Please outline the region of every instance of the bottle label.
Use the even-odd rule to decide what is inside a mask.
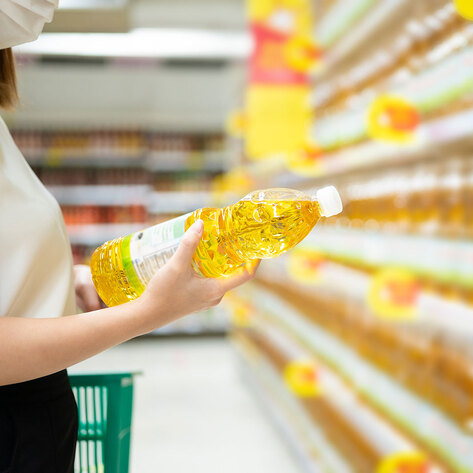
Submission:
[[[175,253],[185,232],[185,225],[187,218],[192,214],[189,213],[184,215],[156,225],[139,232],[134,233],[131,237],[129,249],[131,262],[136,273],[143,286],[147,285],[157,270],[164,266]]]

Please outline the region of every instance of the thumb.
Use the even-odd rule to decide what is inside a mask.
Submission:
[[[201,240],[202,235],[203,231],[203,220],[197,220],[186,232],[183,237],[179,246],[173,258],[177,264],[183,268],[187,267],[191,261],[195,251]]]

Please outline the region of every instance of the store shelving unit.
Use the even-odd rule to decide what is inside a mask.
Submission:
[[[331,153],[330,158],[323,163],[316,178],[305,178],[279,167],[279,172],[275,177],[275,184],[283,186],[307,187],[327,179],[332,179],[336,176],[366,170],[371,170],[375,167],[381,167],[396,166],[404,163],[408,164],[432,159],[432,155],[437,155],[444,149],[461,146],[467,143],[471,143],[473,139],[473,110],[468,110],[430,121],[420,126],[415,141],[404,145],[384,143],[375,141],[368,141]]]
[[[47,130],[13,129],[13,135],[29,163],[62,207],[76,262],[87,262],[93,250],[104,242],[140,230],[160,221],[210,205],[210,180],[225,170],[226,154],[224,142],[220,133],[199,132],[173,134],[134,130]],[[215,309],[195,315],[153,333],[165,335],[223,334],[227,328],[225,319],[219,310]]]
[[[401,267],[407,269],[413,273],[439,281],[447,281],[452,280],[461,281],[467,288],[472,285],[473,243],[469,238],[461,240],[414,234],[397,234],[384,231],[373,231],[349,228],[342,228],[322,227],[306,240],[306,244],[312,246],[327,256],[372,268],[381,268],[387,266]],[[430,257],[435,254],[435,258]]]
[[[180,214],[193,211],[198,208],[207,207],[211,206],[212,202],[211,193],[208,191],[180,192],[171,191],[169,192],[153,192],[150,196],[148,207],[149,212],[153,214]]]
[[[438,409],[402,386],[396,380],[377,369],[340,341],[322,328],[310,322],[305,315],[295,309],[281,294],[281,288],[277,287],[274,291],[256,286],[252,293],[247,291],[242,297],[254,305],[256,299],[258,306],[253,316],[250,328],[267,336],[275,329],[280,336],[275,336],[275,345],[280,349],[288,344],[294,344],[299,348],[286,356],[286,362],[296,359],[316,359],[319,367],[322,359],[337,375],[340,383],[331,386],[332,390],[325,394],[332,399],[339,397],[343,400],[340,415],[346,420],[354,416],[358,423],[357,428],[371,436],[372,441],[378,441],[385,446],[384,452],[407,451],[416,443],[420,443],[426,451],[432,451],[439,464],[444,464],[453,471],[472,471],[473,465],[471,455],[473,444],[473,437],[461,429]],[[392,450],[386,447],[380,432],[386,431],[385,438],[392,441]],[[390,420],[386,423],[376,416],[375,412],[380,412]],[[365,408],[369,419],[374,416],[371,421],[362,416]],[[395,433],[391,433],[391,424],[396,426]],[[370,429],[370,421],[379,427]],[[357,406],[358,399],[364,399],[363,403]],[[432,468],[430,471],[443,471]],[[260,339],[256,346],[261,345]],[[410,443],[408,437],[413,439]]]
[[[308,419],[305,411],[287,388],[277,370],[264,356],[254,343],[245,337],[233,337],[233,345],[240,361],[243,375],[255,393],[262,407],[268,414],[276,426],[283,434],[286,440],[296,453],[299,461],[305,471],[312,473],[321,473],[325,471],[324,465],[329,465],[332,470],[342,473],[350,473],[354,471],[328,441],[319,427]]]
[[[147,205],[147,200],[151,190],[150,186],[145,185],[68,185],[59,185],[55,186],[48,186],[48,190],[52,193],[60,205],[71,205],[122,206],[126,206],[131,204],[136,205]]]
[[[339,65],[353,53],[358,52],[370,42],[375,40],[388,23],[401,20],[408,7],[408,1],[402,0],[390,0],[379,2],[368,0],[364,0],[357,2],[352,2],[336,1],[327,14],[319,23],[315,35],[322,47],[327,48],[326,56],[323,66],[314,76],[315,84],[323,78],[330,76]]]
[[[371,464],[353,468],[357,459],[346,450],[341,454],[347,464],[352,466],[347,471],[374,471],[386,456],[399,452],[417,451],[416,443],[407,439],[409,434],[429,448],[436,451],[439,459],[437,465],[444,462],[455,467],[472,468],[464,456],[471,446],[471,439],[462,432],[440,412],[407,391],[395,381],[374,369],[355,353],[322,329],[306,321],[306,317],[298,312],[275,292],[256,287],[258,307],[249,330],[259,333],[260,337],[273,338],[278,351],[286,350],[285,363],[298,359],[315,359],[321,381],[323,395],[338,415],[331,415],[333,422],[340,418],[351,427],[344,425],[331,437],[332,443],[353,430],[371,444],[372,450],[368,456],[374,456]],[[312,418],[306,411],[305,415],[319,428],[331,430],[330,425],[325,425],[321,418]],[[254,345],[265,348],[265,343],[259,338],[252,336]],[[345,471],[335,469],[325,461],[323,471]],[[280,389],[288,389],[279,372]],[[377,412],[388,415],[391,421],[387,423]],[[431,430],[433,426],[444,431],[438,435]],[[437,466],[428,471],[445,471]],[[304,402],[292,393],[295,402]],[[453,455],[450,450],[454,445],[456,449]],[[324,421],[329,423],[330,416]],[[330,437],[324,440],[330,443]]]
[[[471,345],[473,330],[473,99],[473,26],[458,15],[452,2],[441,0],[412,2],[389,1],[323,2],[325,9],[315,31],[318,45],[324,49],[324,64],[310,75],[314,88],[311,98],[315,118],[308,131],[308,142],[319,155],[300,152],[304,159],[299,167],[293,165],[294,156],[268,157],[267,161],[246,164],[245,171],[260,187],[290,187],[311,191],[329,184],[337,185],[346,209],[340,216],[320,222],[299,248],[260,267],[257,280],[228,299],[228,309],[234,320],[234,342],[239,356],[257,390],[270,405],[269,412],[293,441],[307,471],[376,473],[408,471],[463,473],[473,472],[473,359]],[[388,96],[403,100],[399,110],[419,121],[403,139],[376,135],[370,121],[373,104]],[[293,389],[285,374],[288,367],[301,362],[313,366],[320,393],[309,398]],[[386,124],[392,110],[385,109],[379,123]],[[410,462],[398,459],[408,452],[414,452]],[[343,441],[357,446],[355,453]],[[384,469],[388,457],[394,463]],[[330,405],[330,415],[321,414]],[[322,449],[332,453],[324,457]]]

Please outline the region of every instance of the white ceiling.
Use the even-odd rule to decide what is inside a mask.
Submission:
[[[18,69],[21,105],[16,113],[7,116],[13,126],[39,128],[135,127],[159,130],[222,130],[229,112],[241,103],[245,87],[246,67],[241,54],[198,55],[174,54],[171,61],[130,59],[113,59],[105,61],[77,60],[72,52],[67,58],[42,61],[21,61]],[[246,31],[244,0],[62,0],[65,7],[76,7],[58,10],[49,31],[100,32],[123,32],[140,28],[158,28],[158,36],[170,28],[182,31],[179,37],[180,45],[195,53],[199,43],[187,34],[199,30],[215,50],[224,47],[226,37],[229,46],[245,37]],[[64,36],[55,33],[43,34],[39,41],[25,46],[26,50],[47,44],[51,47],[65,44]],[[79,36],[74,46],[77,55],[87,50],[100,54],[98,42],[95,46],[88,35]],[[174,41],[171,34],[168,38],[148,38],[143,44],[148,48],[155,43],[157,50],[163,47],[163,41]],[[120,40],[125,42],[121,50],[131,47],[125,36]],[[161,58],[170,57],[165,55],[154,56]]]
[[[161,61],[170,56],[154,54],[158,59],[114,59],[106,61],[77,60],[70,54],[63,60],[21,61],[18,73],[22,107],[7,117],[15,126],[37,128],[131,126],[153,129],[170,130],[221,130],[230,111],[242,105],[246,83],[246,65],[244,59],[248,54],[245,0],[59,0],[61,7],[56,13],[53,23],[47,26],[45,32],[97,32],[122,33],[142,28],[154,28],[163,31],[168,29],[206,32],[217,48],[222,48],[228,39],[233,45],[235,40],[246,47],[246,54],[222,53],[198,57],[195,53],[196,44],[189,35],[185,46],[195,54],[174,54],[171,61]],[[77,55],[98,55],[99,44],[94,45],[84,34],[74,46]],[[43,36],[39,42],[24,47],[33,50],[42,44],[65,46],[63,36]],[[163,47],[163,38],[148,41],[145,47],[156,43],[156,50]],[[182,34],[180,41],[182,46],[185,38]]]
[[[19,80],[21,105],[16,113],[7,117],[13,126],[33,128],[84,128],[131,127],[169,131],[200,131],[223,130],[225,121],[230,110],[240,103],[244,86],[245,68],[243,64],[229,63],[214,67],[176,67],[128,63],[124,64],[92,65],[30,64],[19,68]]]
[[[246,28],[245,10],[244,12],[245,0],[138,0],[131,3],[131,23],[132,27],[178,26],[181,27],[194,27],[216,29],[231,29],[242,30]]]

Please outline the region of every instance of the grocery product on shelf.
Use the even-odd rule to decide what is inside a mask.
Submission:
[[[378,114],[379,123],[371,117],[370,110],[374,108],[379,110],[384,97],[395,97],[400,104],[396,115],[411,125],[411,134],[403,134],[413,140],[422,138],[422,125],[434,119],[471,108],[473,96],[471,74],[471,45],[473,33],[473,25],[459,16],[450,0],[436,2],[399,2],[399,8],[406,11],[393,22],[388,33],[377,37],[376,42],[367,44],[363,54],[359,52],[354,56],[358,61],[347,58],[347,71],[343,74],[333,74],[329,69],[316,84],[313,100],[318,115],[310,130],[311,138],[326,151],[328,161],[334,150],[352,146],[356,143],[370,138],[397,142],[406,140],[395,126],[389,131],[389,115],[393,116],[394,108]],[[408,108],[400,105],[408,103]]]
[[[92,253],[99,243],[160,223],[181,214],[210,204],[210,185],[214,177],[221,174],[226,165],[225,160],[226,144],[221,132],[201,131],[188,132],[182,131],[173,133],[130,128],[114,129],[104,127],[100,129],[38,129],[22,128],[13,130],[12,135],[36,174],[58,201],[62,210],[72,248],[73,259],[76,264],[89,264]],[[190,334],[207,333],[221,333],[226,330],[226,324],[219,311],[201,313],[157,332],[161,334],[168,333]]]
[[[146,208],[141,205],[119,206],[103,206],[91,205],[73,206],[63,205],[61,208],[64,218],[66,226],[86,224],[105,223],[111,224],[120,223],[140,223],[145,225],[148,220]]]
[[[395,457],[399,459],[399,464],[405,464],[405,471],[425,471],[429,473],[441,471],[428,455],[406,439],[400,431],[384,424],[380,416],[361,402],[349,390],[343,379],[318,358],[311,355],[291,338],[286,336],[275,326],[262,328],[257,325],[234,337],[234,341],[245,357],[245,351],[251,350],[259,363],[265,365],[267,371],[271,371],[273,375],[295,399],[305,415],[317,425],[323,435],[337,452],[331,455],[338,457],[335,465],[333,458],[327,462],[336,472],[343,465],[342,471],[350,471],[362,473],[369,472],[377,473],[390,470],[384,469],[387,462],[394,462]],[[298,366],[302,367],[310,362],[313,366],[319,389],[316,395],[302,396],[287,383],[285,373],[288,369]],[[257,315],[257,321],[263,319],[265,315]]]
[[[321,217],[329,217],[342,211],[342,204],[335,187],[326,187],[311,195],[288,189],[273,189],[252,192],[236,203],[223,209],[205,208],[131,235],[107,242],[97,249],[92,256],[91,266],[94,283],[102,299],[109,305],[115,305],[137,298],[143,291],[157,269],[164,265],[175,252],[186,229],[199,218],[205,223],[202,240],[194,256],[194,269],[204,276],[213,277],[229,275],[247,262],[258,259],[275,257],[290,249],[304,239]]]
[[[464,429],[469,429],[473,413],[470,400],[473,395],[473,384],[469,367],[470,357],[467,341],[469,330],[464,326],[464,338],[455,329],[455,325],[463,318],[455,313],[455,304],[450,304],[450,321],[436,326],[439,318],[434,319],[431,310],[440,310],[439,300],[427,292],[417,291],[414,308],[420,312],[412,319],[390,319],[374,314],[364,294],[368,292],[372,280],[370,275],[356,269],[346,269],[341,265],[325,263],[325,268],[319,276],[319,284],[314,284],[318,291],[307,291],[307,285],[279,281],[285,276],[272,269],[272,276],[265,271],[259,282],[262,286],[282,296],[303,314],[308,320],[326,329],[375,365],[446,412]],[[333,278],[323,285],[323,277],[329,277],[332,272],[340,283],[337,287]],[[355,293],[348,285],[358,288]],[[389,289],[385,287],[379,290],[385,292]]]
[[[423,472],[471,471],[472,459],[467,453],[473,444],[471,436],[460,429],[440,411],[399,384],[404,378],[386,375],[365,358],[360,346],[345,343],[353,333],[353,327],[333,322],[341,332],[329,331],[331,313],[326,313],[325,308],[307,301],[298,303],[300,292],[288,298],[284,288],[288,285],[279,284],[240,290],[235,300],[249,303],[251,308],[250,323],[236,334],[236,342],[249,339],[253,344],[253,348],[261,352],[278,367],[280,381],[296,403],[306,409],[305,417],[313,422],[350,466],[349,471],[372,472],[385,471],[377,469],[396,458],[403,457],[411,468],[421,466],[408,463],[409,457],[423,458]],[[315,364],[319,389],[316,395],[308,398],[301,396],[286,383],[283,368],[299,360]],[[324,462],[322,471],[346,471],[334,469],[329,461]],[[320,320],[326,319],[327,325],[320,325],[311,315],[315,313]],[[246,360],[250,367],[254,364],[256,356],[252,354]],[[268,366],[263,369],[259,377],[263,378],[272,369]],[[378,340],[379,345],[389,342],[387,338]],[[330,414],[324,416],[322,411],[328,407]]]
[[[294,187],[310,190],[330,183],[337,187],[344,202],[344,212],[322,221],[297,249],[260,267],[255,281],[227,299],[230,314],[233,318],[235,344],[246,368],[255,372],[254,383],[261,386],[280,424],[297,437],[297,444],[304,452],[308,471],[377,473],[424,472],[473,473],[473,348],[473,244],[472,240],[473,158],[473,26],[464,8],[470,3],[453,0],[315,1],[315,42],[324,48],[323,67],[311,72],[313,118],[307,129],[307,142],[295,152],[282,157],[268,154],[265,167],[272,173],[259,172],[249,161],[237,169],[266,186]],[[353,397],[379,419],[375,435],[369,435],[372,424],[358,416],[358,408],[343,410]],[[338,394],[325,376],[327,368],[346,383],[347,393],[340,387]],[[392,448],[385,435],[391,428],[405,438],[406,444]],[[337,405],[337,394],[343,401],[328,416],[324,403]],[[289,368],[299,376],[296,382],[286,374]],[[384,455],[377,455],[380,444]],[[330,455],[320,453],[328,448]]]
[[[12,130],[12,136],[32,166],[50,168],[63,167],[96,169],[121,168],[139,168],[151,171],[157,170],[174,171],[199,170],[206,169],[217,172],[222,170],[221,158],[225,145],[222,135],[218,133],[161,133],[152,131],[129,129],[105,129],[99,130],[57,130],[53,131],[22,129]]]

